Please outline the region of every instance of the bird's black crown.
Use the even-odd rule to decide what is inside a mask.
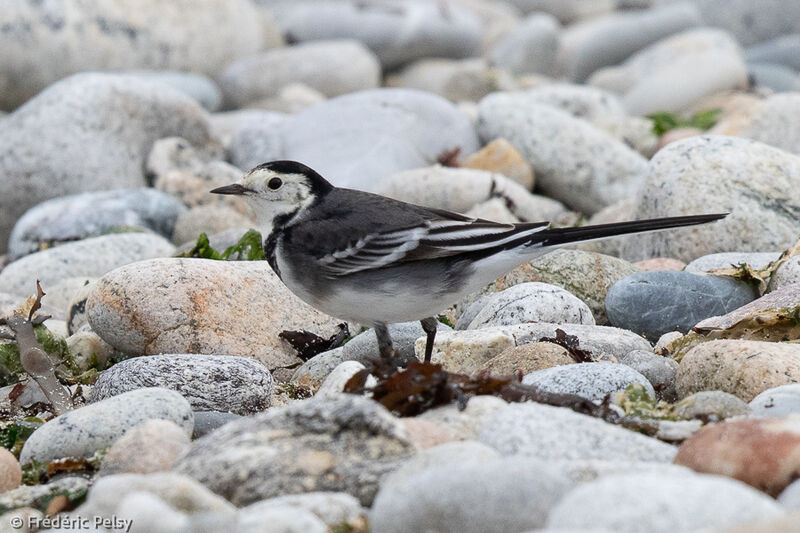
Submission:
[[[323,194],[328,192],[334,187],[318,173],[314,170],[306,165],[296,161],[288,160],[277,160],[264,163],[257,166],[252,170],[269,170],[284,174],[299,174],[305,176],[308,180],[313,192],[317,194]]]

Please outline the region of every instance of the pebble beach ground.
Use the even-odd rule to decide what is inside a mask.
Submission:
[[[789,0],[139,0],[82,1],[0,0],[0,350],[0,531],[353,533],[788,533],[800,531],[800,129],[800,3]],[[259,256],[264,231],[239,198],[208,194],[211,189],[238,181],[248,168],[277,158],[301,161],[338,185],[502,222],[544,221],[566,226],[707,213],[730,213],[726,219],[698,227],[585,243],[536,257],[442,312],[431,366],[412,366],[393,380],[374,363],[378,345],[373,330],[326,315],[295,298]],[[424,353],[424,333],[417,322],[390,326],[399,356],[409,362]],[[288,340],[311,337],[311,349]]]

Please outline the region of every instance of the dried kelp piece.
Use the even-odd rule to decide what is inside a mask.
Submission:
[[[402,362],[398,359],[393,360],[381,359],[372,361],[372,368],[360,371],[350,379],[344,388],[344,392],[358,394],[370,393],[372,398],[399,416],[414,416],[437,406],[457,403],[462,410],[470,397],[481,395],[493,395],[510,402],[535,401],[552,405],[565,406],[586,414],[594,413],[599,407],[587,399],[577,395],[547,392],[536,386],[521,384],[520,375],[499,377],[491,376],[487,371],[472,376],[445,371],[440,364],[413,361],[405,368],[397,368]],[[370,388],[364,386],[370,374],[376,377],[377,384]]]
[[[461,147],[455,147],[455,148],[443,150],[437,157],[437,162],[441,165],[447,167],[460,167],[459,158],[461,151]]]
[[[492,395],[509,402],[533,401],[550,405],[569,408],[579,413],[599,418],[607,422],[618,425],[652,436],[658,435],[659,421],[630,416],[613,403],[611,393],[599,405],[579,395],[548,392],[536,386],[520,383],[521,375],[496,377],[485,371],[473,376],[448,372],[438,364],[413,361],[405,368],[399,368],[400,360],[381,359],[372,361],[372,368],[360,371],[349,380],[343,389],[345,393],[367,394],[398,416],[414,416],[438,406],[457,403],[460,409],[465,408],[470,398],[479,395]],[[376,377],[377,384],[370,388],[365,385],[370,374]]]
[[[73,457],[67,457],[54,460],[47,464],[45,474],[49,480],[58,475],[65,474],[92,474],[97,470],[98,464],[90,459]]]
[[[713,275],[733,277],[740,280],[753,283],[758,287],[760,296],[767,291],[767,282],[777,269],[793,256],[800,255],[800,239],[795,244],[783,252],[779,258],[760,269],[755,269],[748,264],[744,263],[737,265],[733,265],[729,268],[712,269],[709,273]]]
[[[53,359],[36,338],[34,313],[41,308],[41,299],[45,294],[38,280],[36,284],[37,295],[31,305],[26,317],[22,314],[15,312],[4,320],[5,324],[13,331],[19,354],[19,361],[24,369],[39,385],[53,408],[55,413],[59,415],[71,410],[73,406],[68,389],[62,386],[55,373],[55,363]]]
[[[285,330],[279,333],[279,337],[289,343],[297,352],[300,359],[307,361],[320,353],[333,349],[342,345],[350,336],[349,328],[346,323],[337,324],[338,332],[326,339],[314,333],[304,330],[295,331]]]
[[[574,335],[569,335],[563,330],[559,328],[556,331],[556,338],[544,338],[540,339],[540,342],[547,342],[559,345],[566,349],[571,357],[578,363],[593,362],[594,360],[591,352],[580,348],[579,338]]]

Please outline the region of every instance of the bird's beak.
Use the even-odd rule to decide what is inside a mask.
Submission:
[[[240,184],[233,184],[213,189],[209,192],[216,194],[235,195],[242,195],[249,192],[253,192],[252,190],[245,187]]]

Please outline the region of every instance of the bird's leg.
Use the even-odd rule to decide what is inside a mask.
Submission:
[[[378,322],[373,325],[378,342],[379,352],[382,358],[389,360],[395,356],[395,350],[393,349],[392,342],[386,323]]]
[[[438,320],[434,317],[429,317],[420,321],[423,331],[427,334],[425,352],[425,363],[430,362],[435,338],[438,325]]]

